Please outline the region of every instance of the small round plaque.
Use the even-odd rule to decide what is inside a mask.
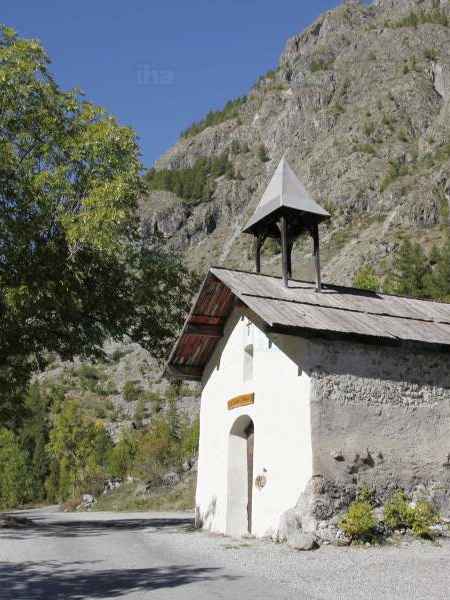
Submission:
[[[260,489],[264,488],[267,482],[267,477],[264,475],[258,475],[255,480],[255,486],[259,489]]]

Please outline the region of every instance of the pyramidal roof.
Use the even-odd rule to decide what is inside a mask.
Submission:
[[[256,226],[263,220],[276,211],[281,208],[286,208],[315,216],[318,222],[330,218],[330,214],[316,203],[309,194],[304,186],[293,171],[284,156],[283,156],[264,194],[253,215],[244,228],[243,231],[247,233],[252,233]]]

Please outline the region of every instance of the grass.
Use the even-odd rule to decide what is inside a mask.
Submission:
[[[137,487],[135,483],[125,483],[119,488],[108,495],[99,497],[93,510],[98,511],[128,512],[193,510],[195,506],[195,478],[193,477],[171,489],[163,488],[155,489],[149,496],[136,496],[135,494]]]

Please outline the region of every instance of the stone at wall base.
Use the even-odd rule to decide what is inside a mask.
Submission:
[[[291,548],[298,551],[308,551],[313,550],[319,547],[319,546],[314,535],[300,532],[302,531],[297,531],[289,536],[287,540],[287,545]]]
[[[293,535],[301,530],[301,516],[297,510],[294,508],[286,511],[281,515],[277,529],[272,536],[272,540],[279,543],[286,542],[289,536]]]

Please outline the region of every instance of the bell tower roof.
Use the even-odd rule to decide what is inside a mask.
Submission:
[[[291,168],[284,155],[253,215],[244,228],[242,232],[256,234],[265,229],[272,221],[276,220],[281,212],[295,214],[311,224],[317,224],[331,217],[329,213],[314,201]]]

